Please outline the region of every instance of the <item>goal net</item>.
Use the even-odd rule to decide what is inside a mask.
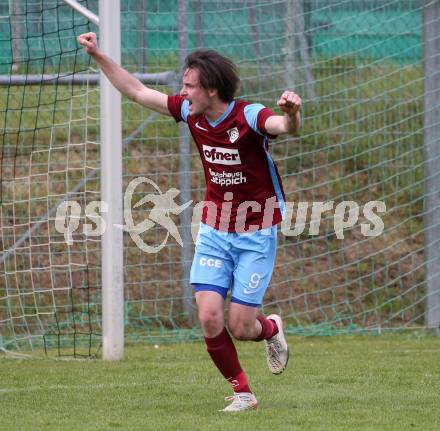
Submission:
[[[439,164],[436,154],[426,150],[426,112],[438,112],[440,98],[426,98],[426,70],[423,66],[425,10],[427,2],[416,0],[399,1],[307,0],[302,1],[132,0],[121,1],[122,63],[129,71],[140,73],[174,72],[177,77],[183,57],[197,47],[217,49],[237,63],[242,81],[239,97],[277,110],[275,101],[286,88],[294,89],[303,99],[303,127],[298,136],[278,138],[271,143],[271,152],[279,168],[288,202],[287,219],[279,231],[277,264],[261,311],[281,313],[291,334],[318,334],[426,327],[428,270],[438,257],[437,217],[427,217],[438,212],[432,197],[438,194],[438,171],[426,169]],[[74,38],[85,31],[99,31],[63,2],[54,0],[0,1],[0,347],[7,349],[43,349],[60,354],[91,355],[99,349],[101,338],[101,288],[100,237],[87,234],[86,225],[96,226],[85,215],[88,203],[100,200],[100,145],[98,68],[78,46]],[[146,253],[127,232],[124,236],[125,327],[127,340],[164,341],[186,340],[200,337],[187,278],[193,246],[190,234],[191,212],[173,218],[180,231],[183,247],[171,235],[159,251]],[[159,116],[123,98],[124,190],[141,176],[150,180],[135,189],[131,203],[136,224],[149,219],[152,204],[133,206],[147,194],[179,189],[178,204],[203,201],[205,184],[198,153],[185,132],[168,117]],[[77,228],[69,238],[56,227],[56,210],[66,201],[76,201],[80,209],[69,207],[65,222],[73,221]],[[164,228],[156,224],[140,236],[145,245],[158,246],[167,238]],[[152,86],[170,94],[179,90],[177,81]],[[78,2],[97,14],[97,1]],[[439,117],[430,124],[438,131]]]
[[[75,35],[91,30],[88,23],[60,1],[0,1],[0,71],[1,75],[0,98],[0,215],[1,221],[0,250],[0,348],[38,349],[71,345],[73,353],[78,353],[78,345],[89,346],[99,331],[97,304],[100,293],[99,240],[74,233],[71,246],[56,229],[54,222],[57,208],[64,200],[76,200],[83,208],[88,201],[99,200],[99,97],[98,88],[85,79],[72,82],[91,70],[89,59],[76,44]],[[87,347],[83,354],[90,354]]]

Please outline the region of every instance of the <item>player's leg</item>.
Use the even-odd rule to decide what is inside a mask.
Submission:
[[[224,411],[238,411],[256,407],[256,401],[249,387],[248,379],[239,362],[236,349],[224,323],[224,302],[231,283],[234,266],[226,251],[228,247],[224,243],[224,236],[202,224],[196,244],[196,250],[193,261],[190,280],[195,289],[199,320],[203,331],[208,353],[219,371],[230,384],[234,392],[232,403]]]
[[[233,299],[230,304],[228,318],[228,327],[233,337],[239,340],[259,341],[271,338],[278,333],[278,329],[277,325],[274,321],[263,316],[259,312],[260,304],[251,304],[245,305]]]
[[[224,327],[224,304],[227,293],[227,289],[218,286],[203,284],[194,284],[195,295],[198,312],[198,317],[203,333],[204,337],[213,338],[220,334]]]
[[[277,315],[271,315],[266,318],[258,313],[258,309],[261,305],[272,275],[276,256],[276,226],[262,231],[257,231],[252,234],[242,235],[237,239],[235,249],[238,255],[236,267],[234,271],[234,281],[231,296],[231,303],[228,324],[232,334],[238,339],[259,341],[264,340],[266,345],[267,361],[268,366],[272,373],[279,374],[285,369],[289,358],[289,349],[284,335],[282,319]]]
[[[242,411],[257,408],[257,401],[249,386],[248,379],[240,364],[235,346],[227,330],[224,325],[224,300],[226,296],[226,290],[224,296],[217,290],[217,286],[201,285],[195,285],[199,319],[201,324],[208,353],[219,371],[232,387],[234,394],[230,397],[225,398],[232,403],[222,410],[228,412]],[[203,290],[211,288],[213,290]]]
[[[235,346],[224,324],[224,299],[226,296],[226,290],[224,296],[216,291],[208,289],[217,287],[206,285],[195,285],[199,320],[203,331],[207,350],[213,362],[224,377],[230,384],[235,393],[244,392],[251,393],[247,377],[240,364]]]
[[[251,306],[231,301],[228,319],[228,327],[231,333],[235,338],[240,340],[265,341],[268,366],[272,373],[279,374],[286,368],[289,357],[289,349],[283,331],[283,326],[281,318],[277,315],[270,315],[267,318],[258,313],[258,306]]]

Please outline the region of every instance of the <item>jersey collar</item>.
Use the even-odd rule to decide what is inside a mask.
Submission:
[[[210,121],[209,119],[205,117],[210,126],[214,128],[220,124],[231,112],[233,109],[235,105],[235,100],[233,100],[228,106],[228,107],[224,113],[214,121]]]

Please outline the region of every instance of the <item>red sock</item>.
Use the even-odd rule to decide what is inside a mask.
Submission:
[[[275,321],[274,320],[265,318],[264,316],[259,315],[258,314],[257,319],[260,323],[262,327],[262,331],[261,334],[253,341],[259,341],[268,339],[272,337],[278,333],[278,328]]]
[[[225,327],[222,332],[218,336],[211,338],[204,337],[207,346],[207,350],[211,358],[218,369],[225,378],[231,385],[235,393],[236,392],[252,392],[249,387],[247,376],[241,367],[235,347],[231,338]]]

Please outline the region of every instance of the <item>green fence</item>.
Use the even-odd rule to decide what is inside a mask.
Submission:
[[[121,1],[122,14],[121,18],[123,51],[127,63],[135,63],[139,69],[146,70],[152,58],[157,65],[157,57],[166,60],[176,58],[179,32],[184,31],[187,35],[188,51],[200,46],[217,49],[241,61],[259,61],[274,63],[282,61],[286,30],[278,24],[286,14],[286,1],[260,2],[249,2],[249,8],[244,8],[241,1],[221,2],[222,14],[218,13],[219,1],[186,1],[187,15],[186,28],[179,28],[178,20],[177,1],[171,0],[152,1],[144,0]],[[361,59],[388,59],[392,61],[413,63],[421,60],[421,1],[379,2],[357,1],[305,0],[300,2],[309,54],[313,58],[341,56],[351,56]],[[65,53],[76,49],[75,35],[82,31],[95,30],[84,19],[59,0],[44,0],[44,10],[40,1],[17,2],[16,13],[11,19],[10,0],[0,0],[0,73],[8,73],[13,62],[13,46],[10,39],[18,36],[15,48],[15,61],[39,73],[71,69],[72,65],[60,64],[60,52]],[[88,0],[80,2],[98,14],[98,1]],[[22,23],[19,36],[14,34],[14,22]]]

